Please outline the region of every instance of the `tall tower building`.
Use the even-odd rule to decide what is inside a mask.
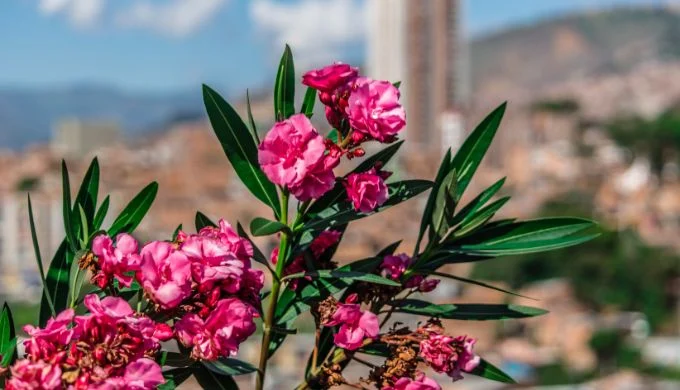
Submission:
[[[368,73],[371,77],[403,82],[400,88],[407,115],[406,137],[412,150],[438,156],[448,147],[457,147],[464,137],[462,114],[466,106],[469,93],[467,71],[467,52],[461,36],[460,21],[461,9],[460,0],[436,0],[420,1],[398,0],[374,0],[369,3],[371,20],[368,44]]]

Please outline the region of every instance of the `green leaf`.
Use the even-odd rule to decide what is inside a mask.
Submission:
[[[46,301],[51,311],[51,315],[56,315],[54,307],[54,301],[49,290],[47,288],[46,278],[40,249],[35,226],[32,204],[30,194],[27,195],[28,204],[29,222],[34,253],[43,287],[43,294]]]
[[[454,275],[438,272],[423,272],[424,275],[429,275],[452,279],[458,281],[465,283],[472,284],[505,293],[511,295],[529,299],[537,300],[517,293],[494,286],[483,282],[461,277]]]
[[[512,384],[516,383],[509,375],[505,373],[501,370],[494,366],[484,359],[481,359],[479,364],[476,368],[469,372],[470,374],[482,377],[491,380],[504,383],[508,383]]]
[[[401,81],[397,81],[397,82],[392,83],[393,86],[398,89],[400,88],[402,82]]]
[[[71,267],[69,273],[69,280],[71,284],[68,292],[69,296],[70,307],[75,307],[75,302],[78,300],[80,293],[85,277],[87,273],[87,270],[81,270],[78,261],[72,261]],[[78,258],[86,253],[82,251],[76,254],[76,258]]]
[[[295,113],[294,103],[295,87],[295,73],[292,53],[290,47],[286,45],[279,64],[274,90],[275,121],[280,121],[288,118]]]
[[[304,96],[304,97],[301,109],[301,113],[305,114],[308,118],[312,117],[316,100],[316,91],[313,87],[308,87]]]
[[[432,214],[432,231],[436,233],[438,237],[442,237],[448,230],[450,226],[448,222],[453,216],[455,207],[456,175],[456,170],[451,170],[444,179],[439,188],[436,197]]]
[[[475,213],[470,215],[470,217],[465,219],[454,231],[454,237],[461,237],[475,230],[483,225],[493,217],[497,211],[501,209],[511,198],[508,196],[499,199],[496,201],[481,209]]]
[[[467,320],[495,320],[521,318],[539,316],[548,312],[542,309],[524,306],[509,304],[434,304],[424,301],[413,299],[404,299],[389,302],[388,305],[393,306],[397,312],[400,312],[431,317],[436,317],[444,319]]]
[[[249,91],[247,90],[246,96],[247,110],[248,120],[252,138],[255,140],[256,144],[259,144],[260,142],[259,136],[257,132],[257,128],[252,112],[250,99],[249,95]]]
[[[289,228],[286,225],[278,221],[274,221],[259,217],[255,217],[251,222],[250,227],[251,232],[253,236],[264,236],[271,235]]]
[[[286,280],[307,277],[329,279],[336,279],[348,281],[361,281],[371,283],[398,287],[402,285],[398,282],[374,274],[351,271],[345,271],[337,269],[335,270],[323,270],[308,272],[302,272],[288,275],[281,280]]]
[[[88,168],[82,182],[76,197],[72,213],[76,215],[73,219],[74,226],[76,231],[83,232],[89,230],[94,230],[92,225],[87,226],[83,224],[92,223],[94,218],[97,203],[99,187],[100,173],[98,159],[95,157]],[[85,222],[77,218],[79,214],[79,206],[83,209]],[[88,241],[89,237],[84,237],[84,241]]]
[[[8,367],[14,363],[18,357],[17,351],[16,346],[17,348],[17,338],[12,338],[8,343],[7,347],[3,350],[0,350],[0,354],[2,358],[0,361],[0,367]],[[0,387],[1,389],[3,379],[0,377]]]
[[[7,367],[9,363],[16,359],[16,350],[12,349],[16,344],[15,324],[14,323],[11,311],[7,303],[4,303],[0,317],[0,352],[3,356],[1,367]]]
[[[108,212],[110,204],[110,198],[108,194],[97,211],[93,221],[93,231],[96,231],[100,229]]]
[[[333,143],[337,144],[339,140],[339,133],[337,129],[332,129],[328,134],[326,138],[331,140]]]
[[[65,233],[68,243],[74,252],[78,243],[76,238],[75,229],[72,220],[72,209],[70,183],[68,171],[65,160],[62,160],[61,170],[62,168],[62,183],[63,201],[62,210]]]
[[[197,232],[204,228],[205,227],[217,227],[217,224],[215,223],[211,220],[206,215],[199,211],[196,212],[195,220],[195,224],[196,230]]]
[[[496,256],[531,253],[562,248],[582,243],[597,237],[600,233],[586,233],[596,225],[592,221],[579,218],[544,218],[513,223],[494,227],[489,229],[482,229],[455,242],[453,246],[463,251],[487,255]]]
[[[249,374],[258,371],[257,368],[249,363],[237,359],[229,358],[220,358],[219,360],[213,361],[203,361],[202,364],[210,370],[220,375],[229,376],[233,376]]]
[[[449,147],[441,163],[432,186],[432,191],[431,191],[424,209],[419,231],[414,252],[414,255],[419,253],[420,244],[424,236],[426,230],[430,223],[433,210],[436,200],[437,194],[442,183],[450,171],[451,161],[451,150]]]
[[[57,314],[67,308],[70,274],[70,268],[73,261],[74,254],[70,250],[68,243],[64,240],[57,250],[50,264],[46,277],[46,281],[47,289],[50,293],[54,303],[54,310]],[[48,319],[53,315],[45,294],[43,295],[41,303],[40,312],[39,323],[41,327],[45,326]]]
[[[129,203],[123,210],[112,224],[108,231],[108,234],[113,237],[122,232],[129,233],[133,232],[142,220],[149,210],[155,198],[158,191],[158,182],[152,182],[139,192]]]
[[[163,372],[164,379],[166,377],[166,382],[158,387],[158,390],[173,390],[191,376],[192,372],[190,368],[176,368]]]
[[[258,162],[257,146],[251,136],[247,127],[233,108],[215,91],[203,84],[203,96],[206,109],[213,129],[218,138],[227,157],[241,180],[253,195],[272,208],[278,219],[280,210],[280,204],[276,188],[267,178],[260,168]]]
[[[179,224],[173,232],[172,239],[172,241],[176,241],[179,234],[183,229],[183,224]]]
[[[458,181],[455,200],[458,201],[462,196],[488,149],[492,141],[499,126],[505,111],[507,103],[503,103],[485,118],[473,131],[463,143],[451,162],[451,169],[455,169],[458,174]]]
[[[202,389],[229,390],[238,390],[238,386],[232,377],[221,375],[210,370],[200,363],[196,363],[191,368],[192,372]]]
[[[476,212],[481,208],[498,192],[505,182],[506,178],[502,178],[482,192],[458,212],[450,224],[454,226],[460,223],[464,224],[474,217]]]

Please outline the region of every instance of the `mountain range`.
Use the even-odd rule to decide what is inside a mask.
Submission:
[[[627,72],[644,63],[652,61],[676,61],[680,56],[680,14],[668,8],[627,8],[605,11],[574,14],[507,29],[476,38],[470,44],[471,79],[473,92],[498,91],[498,86],[509,87],[535,88],[575,78]],[[202,102],[200,88],[168,94],[146,94],[125,92],[109,86],[93,85],[79,85],[62,88],[38,89],[0,88],[0,148],[18,149],[34,143],[43,143],[49,140],[54,122],[65,117],[91,118],[113,120],[120,123],[126,135],[135,135],[161,128],[164,124],[176,117],[202,115]]]

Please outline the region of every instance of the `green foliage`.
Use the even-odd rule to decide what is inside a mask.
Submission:
[[[531,283],[558,277],[566,278],[573,288],[578,299],[598,311],[607,308],[616,308],[620,310],[644,312],[653,327],[657,329],[673,317],[673,300],[669,287],[674,279],[680,274],[680,257],[665,249],[652,247],[644,243],[635,232],[628,230],[619,232],[606,232],[598,239],[583,245],[578,246],[568,251],[558,251],[508,258],[501,262],[477,263],[472,274],[473,278],[506,282],[512,289],[518,289]],[[584,199],[590,199],[587,195],[573,194],[546,204],[540,214],[547,215],[563,214],[584,215],[591,209],[588,203],[583,204]]]
[[[493,304],[434,304],[424,301],[413,299],[404,299],[402,300],[395,300],[388,303],[389,305],[394,307],[396,311],[406,313],[446,319],[469,320],[496,320],[516,318],[524,318],[542,315],[548,312],[541,309],[517,305]]]
[[[125,232],[129,233],[133,232],[148,212],[155,198],[158,191],[158,183],[152,182],[139,192],[140,193],[133,198],[114,221],[108,231],[109,236],[114,236],[121,232]]]
[[[275,120],[280,121],[288,118],[295,113],[294,103],[295,91],[295,73],[292,53],[290,47],[286,44],[284,52],[281,58],[276,78],[274,90],[274,104]]]

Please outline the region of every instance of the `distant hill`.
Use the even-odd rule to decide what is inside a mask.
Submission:
[[[515,86],[530,88],[581,77],[626,72],[645,62],[676,60],[680,57],[680,13],[666,8],[625,8],[606,11],[576,14],[501,31],[474,39],[470,48],[473,90],[480,91]]]
[[[137,135],[149,130],[153,130],[172,118],[202,113],[202,102],[200,86],[191,91],[166,94],[138,94],[128,93],[106,86],[83,85],[74,87],[47,89],[0,89],[0,148],[22,148],[30,144],[47,142],[51,137],[53,123],[61,118],[72,116],[81,118],[114,120],[120,124],[126,135]]]

